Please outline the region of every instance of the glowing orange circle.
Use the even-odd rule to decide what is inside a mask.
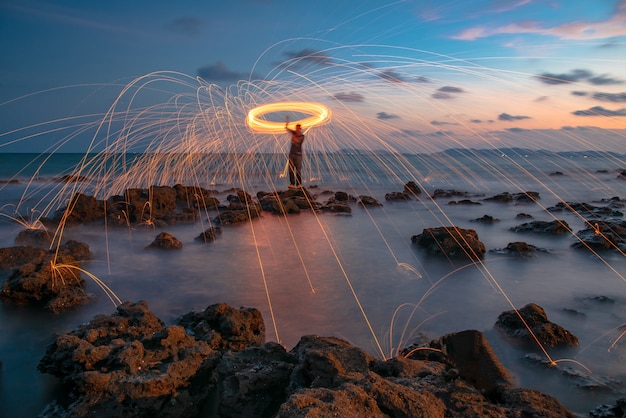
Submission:
[[[258,132],[267,133],[280,133],[285,131],[285,122],[279,122],[269,121],[262,118],[265,114],[283,111],[287,111],[310,114],[311,116],[290,123],[294,125],[300,124],[303,130],[328,122],[331,116],[331,112],[329,108],[319,103],[311,102],[279,102],[259,106],[249,111],[246,120],[246,125],[251,129]]]

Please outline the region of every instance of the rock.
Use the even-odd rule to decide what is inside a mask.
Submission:
[[[422,191],[418,185],[414,182],[412,181],[408,181],[404,186],[404,193],[412,194],[414,197],[418,197],[422,192]]]
[[[411,194],[403,191],[404,192],[394,192],[386,193],[385,196],[385,200],[390,201],[407,201],[411,200]]]
[[[447,203],[450,205],[481,205],[481,203],[480,202],[476,202],[469,199],[461,199],[463,200],[455,201],[451,201]]]
[[[95,221],[104,219],[104,206],[103,202],[96,199],[95,197],[86,195],[81,193],[77,193],[71,198],[69,205],[56,213],[53,218],[53,222],[69,224],[90,223]]]
[[[533,245],[529,244],[525,242],[511,242],[504,248],[494,249],[489,251],[499,254],[502,254],[514,256],[520,256],[524,257],[533,255],[537,252],[547,252],[547,249],[539,248]]]
[[[67,416],[137,417],[152,416],[169,417],[196,416],[207,396],[207,389],[215,383],[206,372],[215,362],[219,356],[204,342],[187,335],[182,327],[175,325],[165,327],[162,321],[149,311],[145,302],[127,303],[119,306],[115,315],[99,315],[87,324],[80,325],[77,330],[57,337],[48,348],[38,367],[40,371],[55,375],[71,386],[73,402],[68,406]]]
[[[328,199],[320,208],[323,212],[340,213],[344,213],[348,214],[351,213],[352,209],[349,202],[354,202],[356,199],[345,192],[336,192],[333,196]]]
[[[626,416],[626,398],[619,398],[614,405],[601,405],[589,412],[589,418],[615,418],[622,417]]]
[[[485,224],[492,224],[500,221],[500,220],[490,215],[484,215],[483,217],[474,219],[471,221]]]
[[[44,248],[49,248],[52,243],[53,235],[49,230],[45,229],[25,229],[20,231],[16,237],[14,243],[18,246],[28,246]]]
[[[63,244],[58,249],[47,251],[30,247],[12,247],[18,251],[12,252],[12,261],[20,263],[9,267],[16,267],[4,282],[0,294],[0,299],[14,303],[41,306],[56,313],[93,301],[93,296],[86,293],[84,289],[85,282],[79,267],[79,262],[90,259],[92,255],[87,244],[71,240]]]
[[[16,246],[10,247],[0,248],[0,270],[6,270],[15,268],[27,263],[35,259],[42,258],[47,252],[45,249],[28,246]]]
[[[486,201],[492,201],[505,203],[510,202],[534,202],[540,199],[539,192],[527,191],[525,192],[517,193],[513,193],[505,192],[501,194],[490,197],[483,199]]]
[[[235,309],[226,304],[217,304],[207,307],[203,312],[191,312],[184,315],[176,322],[197,339],[208,342],[213,349],[227,349],[239,351],[249,347],[259,347],[265,344],[265,327],[261,314],[257,309],[251,308]]]
[[[592,224],[587,222],[587,228],[577,232],[575,237],[579,240],[571,245],[573,247],[587,249],[592,251],[601,250],[609,250],[613,249],[624,250],[626,245],[626,221],[617,222],[603,221],[599,221]]]
[[[221,228],[211,227],[210,227],[195,238],[195,241],[206,243],[213,242],[216,240],[218,234],[221,234]]]
[[[184,186],[180,184],[176,184],[173,188],[176,192],[176,202],[181,205],[198,209],[216,209],[220,204],[219,199],[218,199],[212,195],[219,193],[214,190],[209,190],[196,186]]]
[[[229,210],[221,211],[216,217],[211,220],[212,223],[216,225],[228,225],[244,223],[249,221],[260,216],[260,206],[257,210],[257,207],[249,209],[233,210]]]
[[[537,338],[542,345],[551,348],[560,346],[573,347],[578,346],[578,338],[562,327],[549,321],[545,312],[541,307],[531,302],[517,311],[514,310],[506,311],[500,314],[495,324],[496,328],[504,332],[505,335],[520,341],[528,346],[536,346],[537,343],[533,337],[533,335]]]
[[[608,205],[601,207],[587,203],[569,202],[559,202],[554,206],[546,209],[549,211],[554,212],[565,210],[567,210],[578,213],[588,219],[611,218],[620,218],[624,216],[622,212]]]
[[[48,416],[159,417],[203,416],[238,417],[319,417],[323,416],[368,417],[523,416],[574,417],[556,399],[535,391],[511,388],[507,372],[499,364],[483,335],[477,331],[466,331],[445,336],[431,343],[431,351],[438,357],[426,358],[422,355],[426,350],[414,350],[405,354],[416,357],[378,360],[344,340],[332,337],[304,336],[289,353],[277,343],[263,343],[262,321],[256,309],[235,309],[223,304],[212,305],[202,312],[191,312],[182,316],[176,325],[167,326],[149,311],[145,302],[126,302],[112,315],[100,315],[71,333],[59,336],[48,348],[39,365],[41,371],[59,376],[73,388],[69,405],[51,404],[46,409]]]
[[[147,249],[161,249],[165,250],[178,249],[182,249],[183,243],[176,238],[172,235],[165,232],[163,232],[158,234],[152,243],[145,247]]]
[[[532,219],[533,217],[532,215],[524,213],[518,213],[516,216],[517,219]]]
[[[381,203],[376,199],[370,196],[363,195],[359,195],[357,202],[360,206],[367,207],[381,207],[384,205]]]
[[[454,190],[435,189],[433,193],[431,194],[431,198],[435,199],[438,198],[464,197],[471,197],[471,195],[467,192],[465,192]]]
[[[474,230],[461,228],[454,226],[444,227],[428,228],[424,229],[422,233],[411,238],[412,242],[432,253],[437,254],[454,257],[463,257],[471,259],[479,258],[483,256],[486,250],[484,244],[479,240],[478,235]]]
[[[514,227],[511,227],[510,230],[516,232],[530,232],[535,233],[560,234],[571,232],[570,228],[566,221],[562,220],[556,220],[552,221],[535,221],[524,223]]]

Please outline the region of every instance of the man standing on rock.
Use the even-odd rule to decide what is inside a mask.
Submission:
[[[291,133],[291,144],[288,163],[290,184],[288,188],[293,189],[302,187],[301,175],[302,161],[302,144],[304,141],[305,137],[302,132],[302,128],[300,124],[296,124],[295,130],[288,129],[288,119],[285,125],[286,130]]]

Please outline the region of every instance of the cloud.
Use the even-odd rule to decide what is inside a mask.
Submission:
[[[378,112],[376,116],[377,118],[378,119],[383,120],[399,118],[399,116],[394,114],[392,114],[385,112]]]
[[[556,25],[550,26],[540,21],[519,21],[497,26],[476,26],[468,28],[455,35],[451,36],[452,39],[470,41],[482,38],[499,35],[531,34],[535,34],[554,37],[563,40],[585,40],[608,39],[626,35],[626,26],[624,22],[626,19],[626,1],[620,0],[617,4],[610,17],[601,21],[582,20]]]
[[[529,116],[517,115],[510,115],[506,113],[502,113],[498,116],[498,120],[503,121],[515,121],[527,119],[531,119],[530,118]]]
[[[166,29],[178,34],[190,37],[195,37],[199,35],[202,31],[202,29],[206,26],[206,22],[204,20],[193,17],[182,17],[175,19],[166,24]]]
[[[301,65],[310,64],[322,66],[328,66],[333,64],[333,59],[329,55],[324,52],[307,48],[297,51],[288,51],[282,54],[288,59],[288,62],[282,64],[285,65],[295,65],[293,64]]]
[[[443,121],[438,121],[434,120],[429,123],[434,126],[454,126],[458,125],[458,123]]]
[[[515,128],[507,128],[506,131],[514,133],[518,133],[527,131],[526,129],[517,127],[513,127]]]
[[[437,99],[452,99],[456,98],[455,94],[462,93],[466,92],[462,88],[451,86],[444,86],[439,88],[435,93],[431,95],[432,98]]]
[[[342,92],[332,95],[332,98],[339,101],[350,102],[364,102],[365,100],[364,96],[358,93],[352,92]]]
[[[601,106],[596,106],[586,110],[579,110],[572,112],[573,115],[580,116],[599,116],[620,117],[626,117],[626,107],[618,110],[612,110],[606,109]]]
[[[384,70],[378,73],[378,77],[386,81],[394,83],[401,83],[405,81],[406,81],[403,77],[393,70],[391,69],[387,69],[389,70]]]
[[[571,94],[575,96],[587,96],[588,93],[587,92],[579,91],[572,91]]]
[[[208,81],[231,81],[244,79],[248,79],[251,75],[248,73],[241,73],[230,70],[223,62],[219,61],[214,64],[201,67],[197,70],[197,75],[201,78]]]
[[[602,101],[619,103],[623,103],[626,102],[626,92],[618,93],[608,93],[596,92],[598,93],[594,93],[592,97],[597,100]]]
[[[605,75],[596,75],[591,71],[583,69],[575,69],[567,73],[557,74],[545,72],[537,75],[535,77],[544,84],[553,85],[565,84],[586,81],[594,85],[623,84],[623,81],[618,79],[612,78]]]

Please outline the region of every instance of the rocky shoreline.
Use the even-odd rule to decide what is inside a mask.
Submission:
[[[67,334],[56,336],[39,363],[39,371],[59,377],[67,386],[69,398],[52,403],[39,416],[50,418],[91,416],[114,417],[203,417],[309,417],[336,416],[409,417],[524,416],[564,417],[575,416],[550,395],[517,387],[480,331],[469,330],[447,335],[428,343],[404,348],[396,358],[378,359],[347,342],[333,337],[303,336],[292,350],[265,340],[265,327],[259,311],[253,308],[233,308],[224,304],[210,306],[200,312],[189,312],[169,326],[153,314],[145,301],[121,303],[112,315],[100,315]],[[305,189],[258,193],[255,198],[239,189],[231,190],[224,204],[215,197],[216,191],[179,185],[127,190],[123,196],[114,196],[105,201],[77,193],[66,207],[41,223],[49,226],[105,222],[109,225],[147,224],[159,227],[194,221],[209,208],[217,213],[211,227],[195,239],[203,244],[216,240],[223,226],[250,221],[265,212],[284,216],[309,210],[343,214],[350,213],[353,205],[375,208],[383,204],[368,196],[355,197],[343,192],[313,192]],[[89,302],[95,296],[86,294],[80,264],[92,257],[88,245],[70,240],[49,251],[53,235],[45,230],[26,230],[16,238],[14,247],[0,248],[0,270],[11,271],[1,288],[0,299],[6,302],[29,304],[57,313]],[[616,197],[595,204],[560,202],[547,210],[553,213],[569,210],[585,218],[586,229],[577,232],[573,247],[597,252],[626,249],[626,222],[621,220],[624,201]],[[549,321],[542,308],[531,303],[517,311],[503,312],[493,326],[507,338],[527,347],[576,347],[579,340],[568,331]],[[425,229],[410,240],[424,251],[443,256],[479,260],[487,250],[474,230],[449,226]],[[561,234],[573,231],[565,221],[529,221],[522,213],[518,218],[527,221],[511,229],[522,234]],[[522,241],[488,251],[511,256],[527,256],[548,251]],[[398,202],[424,198],[420,189],[409,181],[402,191],[386,193],[385,201]],[[539,193],[529,192],[514,194],[505,193],[481,200],[501,203],[538,201]],[[146,250],[181,249],[183,244],[167,232],[160,232]],[[465,193],[452,190],[437,190],[426,199],[465,198],[448,204],[482,204]],[[626,399],[620,399],[613,405],[606,405],[588,414],[595,417],[625,416]],[[487,214],[476,222],[497,222]],[[549,359],[539,359],[554,367]]]

